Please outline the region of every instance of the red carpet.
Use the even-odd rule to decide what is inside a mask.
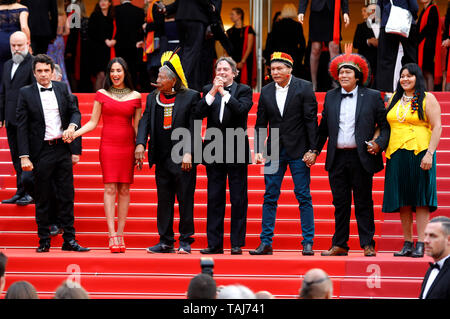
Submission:
[[[158,242],[156,223],[156,187],[154,179],[154,169],[150,170],[147,164],[142,171],[137,173],[131,194],[131,203],[126,230],[127,253],[118,255],[109,253],[107,249],[107,230],[103,208],[103,187],[98,159],[100,127],[83,138],[83,153],[80,163],[74,168],[75,182],[75,225],[80,245],[91,247],[93,251],[86,253],[61,252],[60,248],[62,241],[61,237],[52,240],[51,253],[37,255],[34,251],[38,244],[34,214],[34,206],[24,207],[0,204],[0,249],[9,256],[6,290],[15,280],[27,280],[35,286],[42,298],[50,298],[61,281],[69,276],[79,278],[81,283],[93,298],[183,298],[190,279],[201,270],[199,249],[206,247],[206,174],[204,166],[199,166],[195,199],[196,238],[191,256],[175,255],[149,255],[144,249]],[[296,296],[301,285],[302,275],[311,268],[321,267],[332,277],[334,284],[334,296],[341,298],[414,298],[418,296],[422,279],[430,259],[394,258],[391,252],[400,249],[403,241],[401,227],[397,214],[386,215],[381,212],[384,184],[384,170],[375,176],[374,187],[377,257],[365,258],[359,245],[356,221],[352,215],[350,244],[351,254],[347,257],[321,257],[320,252],[329,248],[334,230],[334,214],[327,174],[324,169],[325,154],[321,154],[311,172],[312,180],[311,184],[316,226],[314,250],[317,254],[313,257],[304,257],[300,255],[301,243],[298,204],[293,193],[293,183],[288,171],[283,184],[280,198],[273,246],[275,251],[273,256],[249,256],[247,250],[257,248],[261,226],[261,212],[264,190],[264,180],[258,165],[250,165],[249,170],[249,203],[246,244],[243,256],[231,256],[228,249],[224,255],[214,256],[215,264],[214,275],[219,285],[238,283],[246,285],[255,291],[268,290],[278,297],[292,298]],[[437,154],[438,197],[439,209],[431,216],[442,215],[450,216],[450,94],[436,93],[442,108],[443,133]],[[5,130],[0,130],[0,200],[11,197],[15,191],[15,175],[11,164]],[[94,94],[78,94],[84,124],[89,119]],[[256,114],[258,94],[255,94],[253,107],[248,122],[251,144]],[[225,229],[229,231],[230,205],[227,206]],[[324,93],[318,93],[319,113],[322,108]],[[229,235],[225,236],[225,248],[229,249]],[[73,275],[70,265],[81,273]],[[174,230],[179,226],[177,215]]]

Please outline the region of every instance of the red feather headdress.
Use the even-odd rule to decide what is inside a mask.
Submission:
[[[358,71],[362,73],[363,77],[363,84],[368,85],[371,79],[372,74],[371,73],[370,65],[366,59],[362,56],[358,54],[352,52],[352,44],[345,44],[345,53],[339,55],[335,57],[330,61],[329,66],[329,72],[334,80],[338,81],[339,69],[344,66],[351,66],[358,70]]]

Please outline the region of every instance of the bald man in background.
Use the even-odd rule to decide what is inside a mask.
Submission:
[[[326,272],[319,268],[315,268],[310,270],[305,274],[301,289],[299,293],[299,299],[332,299],[333,289],[333,285],[331,280],[328,276]]]

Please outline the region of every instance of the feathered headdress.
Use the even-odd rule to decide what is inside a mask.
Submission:
[[[349,66],[354,68],[363,74],[363,82],[362,84],[366,85],[370,82],[371,78],[371,72],[370,65],[366,59],[362,56],[358,54],[352,52],[352,44],[350,43],[345,45],[345,53],[339,55],[335,57],[330,61],[329,66],[329,72],[333,79],[338,81],[339,75],[339,69],[345,66]]]
[[[294,61],[292,57],[288,54],[283,52],[273,52],[273,53],[270,58],[270,62],[281,62],[289,65],[292,69]]]
[[[162,54],[161,61],[161,65],[163,66],[165,65],[169,67],[180,79],[185,87],[188,88],[187,80],[186,79],[181,63],[180,59],[177,53],[179,50],[179,48],[174,51],[167,51]]]

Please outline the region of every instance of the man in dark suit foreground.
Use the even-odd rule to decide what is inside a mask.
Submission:
[[[35,78],[32,71],[32,56],[29,52],[29,47],[27,37],[25,33],[19,31],[12,34],[10,38],[10,43],[12,58],[5,62],[0,88],[0,128],[5,126],[7,134],[11,157],[16,174],[16,181],[17,189],[16,193],[13,197],[2,201],[3,204],[11,204],[26,205],[32,203],[33,199],[26,191],[22,183],[21,175],[22,171],[18,154],[17,132],[16,111],[17,102],[19,90],[25,86],[35,83]]]
[[[276,216],[277,202],[280,195],[281,186],[288,164],[295,185],[294,190],[299,206],[303,239],[303,255],[313,255],[314,220],[312,202],[310,191],[310,163],[302,160],[306,154],[311,155],[316,151],[317,125],[317,102],[312,87],[312,83],[292,76],[293,60],[290,55],[280,52],[274,52],[271,57],[271,75],[274,81],[263,87],[259,98],[254,140],[255,156],[256,163],[262,163],[263,157],[263,148],[267,133],[267,127],[270,126],[270,131],[265,154],[266,160],[264,167],[265,190],[262,217],[261,243],[257,249],[249,252],[253,255],[259,255],[272,254],[272,240]]]
[[[58,192],[56,196],[59,218],[64,232],[63,236],[64,242],[61,250],[76,251],[88,251],[90,250],[79,245],[75,239],[74,216],[73,212],[74,204],[74,191],[71,152],[68,144],[64,143],[66,136],[73,132],[80,125],[81,115],[74,103],[65,83],[51,82],[51,78],[54,68],[54,63],[49,56],[38,54],[33,61],[33,72],[38,82],[20,89],[17,110],[19,156],[21,160],[22,171],[33,171],[35,185],[36,219],[38,228],[39,246],[35,251],[40,252],[48,252],[50,248],[50,225],[49,221],[51,194],[55,185]]]
[[[247,85],[236,83],[233,78],[238,74],[236,63],[231,57],[221,57],[216,64],[216,76],[212,84],[206,85],[203,89],[203,97],[197,105],[196,110],[196,116],[200,118],[207,117],[207,128],[205,136],[203,159],[206,166],[208,185],[207,229],[208,247],[200,251],[203,254],[212,254],[223,253],[224,222],[226,202],[226,186],[228,175],[231,208],[231,224],[230,228],[231,254],[242,254],[242,248],[245,244],[247,213],[248,203],[247,186],[248,164],[251,163],[251,158],[248,137],[246,132],[248,113],[253,105],[251,88]]]
[[[389,126],[386,120],[384,103],[381,98],[380,92],[363,87],[369,80],[370,69],[368,64],[364,58],[357,54],[352,54],[350,45],[344,54],[338,56],[330,62],[330,74],[341,84],[338,88],[328,91],[326,95],[319,130],[317,147],[320,152],[328,138],[328,142],[325,168],[329,174],[329,181],[335,208],[335,233],[333,237],[331,249],[322,253],[323,256],[347,255],[349,249],[348,245],[352,197],[353,193],[360,243],[365,256],[376,256],[374,237],[375,230],[372,192],[373,174],[384,169],[381,151],[386,148],[389,140]],[[380,135],[374,140],[375,131],[380,128]]]
[[[430,221],[425,230],[425,238],[424,242],[425,246],[425,253],[434,259],[434,263],[430,263],[430,267],[426,273],[421,288],[420,299],[450,299],[450,222],[450,218],[442,216],[437,216]]]

